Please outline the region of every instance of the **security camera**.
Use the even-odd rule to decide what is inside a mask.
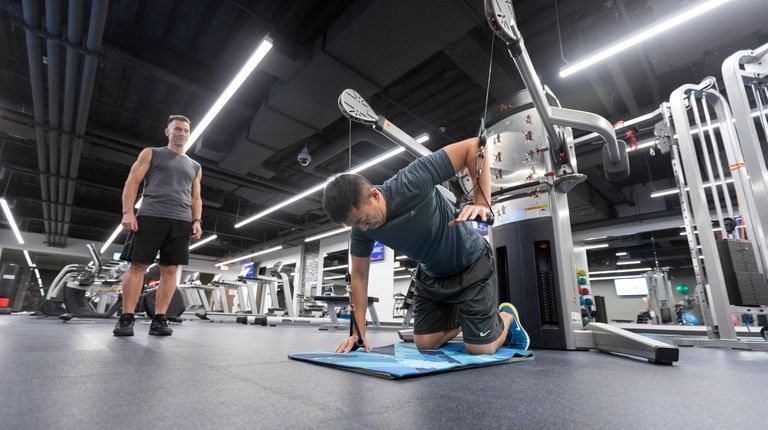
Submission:
[[[307,147],[305,146],[303,150],[298,154],[297,159],[301,166],[305,167],[309,165],[311,163],[312,159],[311,155],[309,152]]]

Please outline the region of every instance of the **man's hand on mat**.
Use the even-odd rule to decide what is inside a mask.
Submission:
[[[351,351],[357,341],[357,336],[353,335],[348,337],[338,345],[334,351],[336,353],[346,353]],[[366,353],[370,351],[370,347],[367,340],[363,339],[364,345],[363,347]]]

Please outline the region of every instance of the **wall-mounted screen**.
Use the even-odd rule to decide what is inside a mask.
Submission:
[[[253,278],[254,276],[254,262],[249,262],[241,265],[241,270],[239,275],[240,277],[249,278]]]
[[[617,295],[622,296],[640,296],[648,294],[647,282],[645,277],[637,277],[635,278],[615,279],[614,281]]]
[[[375,241],[374,244],[373,250],[371,256],[371,261],[377,261],[384,260],[385,256],[385,249],[384,245],[377,241]]]

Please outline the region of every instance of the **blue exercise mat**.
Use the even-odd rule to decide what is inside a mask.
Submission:
[[[524,351],[505,348],[500,348],[494,355],[472,355],[466,352],[462,342],[451,342],[436,350],[420,350],[412,343],[402,343],[374,348],[368,353],[358,351],[347,353],[314,352],[298,353],[290,353],[288,358],[325,366],[391,379],[399,379],[446,372],[484,366],[503,364],[533,358],[533,354],[529,351]]]

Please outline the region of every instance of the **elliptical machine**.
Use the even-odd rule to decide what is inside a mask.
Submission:
[[[87,318],[109,318],[119,311],[122,305],[121,287],[123,271],[119,264],[104,265],[93,244],[86,244],[87,248],[91,257],[91,263],[87,265],[75,264],[68,265],[63,268],[54,280],[49,289],[45,299],[41,304],[40,311],[47,316],[57,316],[66,321],[76,317]]]

